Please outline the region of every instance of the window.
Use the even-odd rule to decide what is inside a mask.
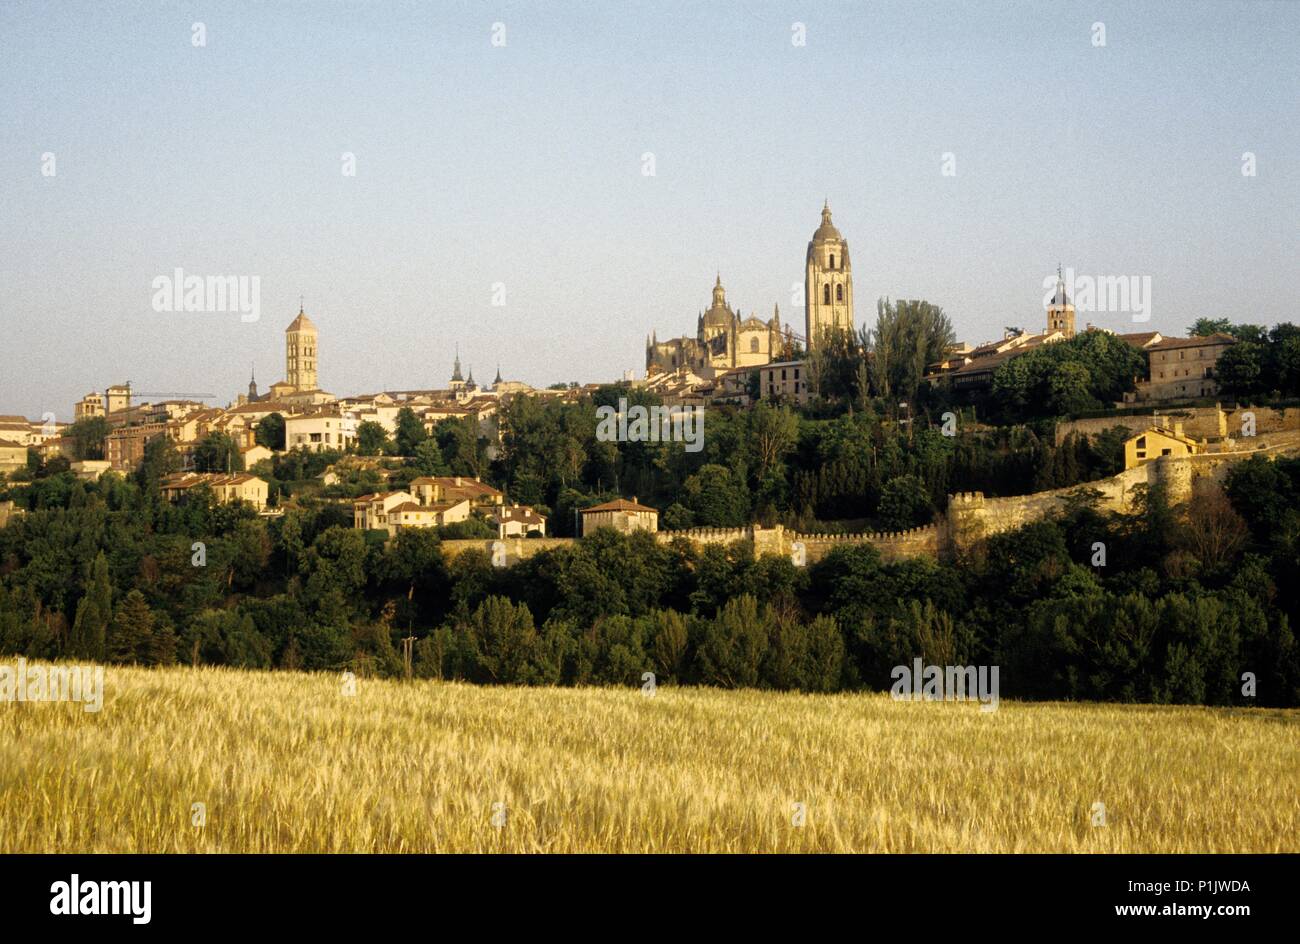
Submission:
[[[1146,440],[1145,436],[1140,436],[1136,443],[1136,448],[1143,451],[1146,447]]]
[[[756,337],[751,338],[750,345],[750,350],[753,354],[759,352],[759,339]]]
[[[829,283],[826,283],[823,288],[823,304],[830,304],[830,287]]]
[[[1170,448],[1164,448],[1161,452],[1161,456],[1166,456],[1171,455],[1172,451]]]
[[[829,256],[829,268],[834,269],[835,267],[835,257],[833,253]]]
[[[836,299],[839,303],[843,301],[843,284],[836,284]]]

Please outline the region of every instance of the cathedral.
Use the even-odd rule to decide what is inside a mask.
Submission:
[[[653,336],[647,340],[646,367],[649,373],[661,371],[669,372],[684,368],[696,372],[762,365],[771,362],[781,351],[781,330],[779,312],[774,309],[773,317],[766,322],[755,316],[744,318],[727,304],[724,289],[719,275],[713,289],[712,304],[708,310],[700,313],[697,320],[697,336],[675,338],[661,343]]]
[[[728,305],[719,274],[713,289],[712,306],[698,315],[696,337],[685,336],[659,342],[654,334],[646,340],[646,369],[649,374],[687,369],[704,376],[735,368],[760,366],[792,356],[792,342],[798,337],[787,329],[783,337],[778,307],[774,306],[772,319],[765,321],[753,315],[745,319]],[[832,222],[828,204],[823,207],[821,223],[807,247],[805,270],[805,336],[799,339],[810,349],[827,330],[853,330],[852,276],[847,243]]]

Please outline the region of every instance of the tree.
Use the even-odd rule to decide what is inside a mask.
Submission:
[[[450,474],[450,470],[444,458],[441,448],[435,439],[429,438],[415,446],[414,467],[423,476],[445,476]]]
[[[109,578],[107,562],[104,552],[100,551],[92,563],[85,593],[78,605],[68,645],[68,655],[73,658],[84,658],[99,661],[104,659],[108,629],[113,619],[112,598],[112,588]]]
[[[1220,387],[1224,392],[1234,396],[1249,396],[1262,392],[1261,377],[1263,370],[1264,346],[1254,342],[1238,342],[1227,349],[1220,355],[1215,365],[1215,371]]]
[[[918,388],[930,365],[939,361],[955,343],[955,334],[950,320],[941,308],[923,300],[902,300],[892,303],[885,297],[877,305],[877,325],[871,336],[875,391],[878,396],[910,402],[914,399]]]
[[[741,527],[748,523],[749,499],[745,485],[727,467],[716,464],[707,464],[687,479],[683,486],[685,503],[700,526],[709,527]]]
[[[879,517],[883,527],[892,531],[905,530],[927,522],[933,512],[927,489],[922,481],[915,475],[907,474],[892,478],[882,488],[879,507]]]
[[[1213,319],[1204,317],[1198,319],[1186,329],[1189,337],[1207,336],[1217,333],[1230,333],[1233,328],[1232,322],[1226,318]]]
[[[1207,570],[1215,570],[1231,562],[1244,547],[1249,537],[1249,530],[1243,518],[1234,509],[1223,491],[1216,487],[1193,495],[1187,506],[1184,525],[1181,531],[1179,543],[1196,557]]]
[[[389,438],[387,432],[380,423],[368,420],[360,423],[357,427],[356,433],[357,451],[361,456],[378,456],[385,453],[389,444]]]
[[[200,472],[212,472],[221,473],[237,471],[243,471],[243,459],[237,443],[229,434],[213,431],[206,436],[195,445],[193,454],[195,469]]]
[[[256,426],[254,432],[255,443],[276,452],[284,451],[286,444],[286,429],[284,417],[278,413],[271,413],[264,417]]]
[[[395,443],[397,454],[403,456],[414,456],[416,448],[419,444],[427,439],[428,435],[422,422],[410,407],[402,407],[397,413]]]
[[[759,463],[759,474],[760,478],[770,470],[778,466],[797,441],[798,429],[798,417],[786,406],[775,408],[765,401],[760,401],[750,412],[748,419],[750,441]]]
[[[107,419],[101,416],[79,418],[63,435],[72,441],[73,458],[77,460],[102,460],[104,456],[104,442],[110,431]]]
[[[760,677],[760,670],[769,645],[769,627],[766,613],[760,613],[756,598],[750,595],[743,595],[728,601],[713,620],[706,622],[697,655],[702,682],[727,688],[757,687]]]
[[[108,634],[108,653],[111,660],[120,663],[132,663],[151,664],[150,651],[154,627],[154,615],[140,590],[131,590],[119,604]]]

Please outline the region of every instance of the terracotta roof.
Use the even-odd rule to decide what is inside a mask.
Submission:
[[[249,473],[194,473],[180,472],[166,475],[162,482],[163,487],[186,489],[203,484],[214,486],[244,484],[250,481],[262,481]]]
[[[8,440],[0,439],[0,447],[15,448],[27,448],[25,445]]]
[[[1167,338],[1150,346],[1149,350],[1160,350],[1184,348],[1223,344],[1236,344],[1236,338],[1222,332],[1216,332],[1210,335],[1187,338]]]
[[[488,515],[488,520],[499,524],[514,521],[522,522],[528,524],[544,524],[546,519],[529,506],[521,507],[508,507],[500,509]]]
[[[649,512],[657,514],[659,510],[638,503],[634,500],[630,501],[620,498],[601,504],[582,509],[583,514],[594,512],[616,511],[637,512]]]
[[[300,311],[294,321],[286,328],[286,332],[305,330],[317,331],[316,327],[312,321],[306,316],[304,311],[300,309]]]

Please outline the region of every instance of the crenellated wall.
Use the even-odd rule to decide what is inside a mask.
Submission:
[[[1162,457],[1103,480],[1023,496],[987,497],[981,492],[964,492],[950,495],[946,514],[939,523],[898,532],[872,532],[825,534],[804,534],[781,527],[702,528],[654,533],[657,541],[665,544],[681,538],[699,546],[732,544],[739,541],[752,542],[756,554],[792,555],[801,544],[806,564],[820,560],[837,547],[869,544],[877,549],[885,560],[894,561],[921,556],[934,558],[967,551],[989,536],[1013,530],[1062,510],[1073,495],[1086,488],[1100,493],[1099,510],[1132,513],[1139,487],[1165,483],[1171,503],[1177,504],[1190,498],[1199,479],[1221,483],[1231,464],[1253,455],[1276,456],[1300,451],[1299,444],[1289,442],[1259,449],[1205,454],[1182,458]],[[500,542],[507,567],[543,551],[573,545],[575,538],[509,539]],[[473,548],[492,556],[497,540],[449,540],[441,543],[449,558]]]

